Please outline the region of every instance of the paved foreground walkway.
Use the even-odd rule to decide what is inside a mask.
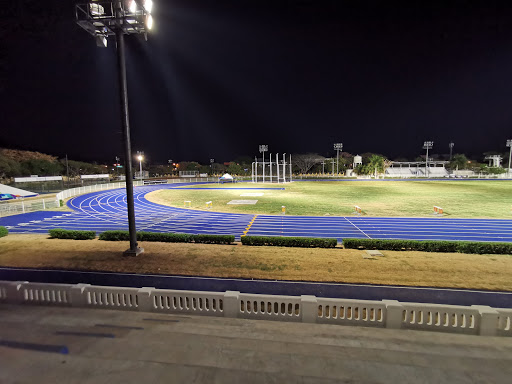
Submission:
[[[0,383],[109,383],[235,383],[239,384],[264,383],[510,383],[512,379],[512,338],[488,337],[326,325],[246,320],[88,309],[0,305]],[[45,348],[54,351],[41,351]]]

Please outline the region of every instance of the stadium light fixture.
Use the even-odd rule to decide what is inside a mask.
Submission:
[[[343,149],[343,144],[341,143],[334,143],[334,148],[337,152],[336,169],[336,173],[339,174],[339,151]]]
[[[107,47],[108,38],[114,36],[116,41],[119,92],[121,108],[121,118],[124,149],[128,221],[130,244],[130,249],[124,252],[124,256],[136,256],[143,252],[143,249],[138,247],[135,222],[132,170],[132,157],[130,136],[126,71],[124,35],[141,34],[147,39],[147,32],[153,25],[151,14],[152,2],[148,0],[117,0],[115,1],[93,1],[75,4],[75,16],[77,24],[94,37],[98,46]]]
[[[512,170],[511,169],[512,151],[512,139],[508,139],[506,142],[506,146],[510,148],[509,157],[508,169],[509,177]]]
[[[268,152],[268,145],[259,145],[259,152],[262,153],[263,159],[263,184],[265,181],[265,165],[264,154],[267,150]]]
[[[450,155],[449,159],[451,162],[452,158],[454,143],[452,142],[449,143]]]
[[[428,153],[429,149],[432,149],[433,147],[434,142],[432,141],[425,141],[423,145],[423,149],[426,149],[426,155],[425,166],[426,164],[425,177],[429,178],[428,177]]]

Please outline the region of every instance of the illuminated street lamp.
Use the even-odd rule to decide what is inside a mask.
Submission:
[[[343,144],[341,143],[335,143],[334,146],[334,148],[337,152],[336,169],[336,173],[339,174],[339,151],[343,149]]]
[[[93,1],[75,5],[76,23],[94,37],[98,46],[106,48],[109,37],[115,36],[117,51],[117,61],[122,128],[124,149],[128,221],[130,244],[130,249],[123,253],[127,256],[136,256],[143,252],[143,249],[138,247],[135,222],[135,216],[133,190],[131,148],[129,122],[125,54],[124,35],[136,34],[143,35],[147,40],[147,31],[153,26],[153,20],[151,14],[152,0],[119,0],[106,2]]]
[[[433,148],[433,141],[425,141],[423,147],[423,149],[426,149],[426,158],[425,162],[426,164],[425,177],[428,177],[428,151]]]
[[[141,180],[143,179],[142,166],[142,161],[144,158],[144,152],[140,151],[137,151],[137,160],[139,160],[139,175]]]

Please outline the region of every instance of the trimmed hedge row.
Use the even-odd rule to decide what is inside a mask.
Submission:
[[[296,237],[281,237],[259,236],[243,236],[241,239],[243,245],[262,246],[271,246],[294,247],[305,247],[328,248],[336,247],[337,243],[337,239],[325,238],[318,238]]]
[[[65,239],[84,240],[88,240],[96,238],[96,232],[94,231],[75,230],[55,229],[49,229],[49,233],[52,238]]]
[[[2,237],[7,236],[8,232],[8,229],[3,226],[0,226],[0,237]]]
[[[220,244],[230,244],[234,242],[235,238],[233,235],[213,235],[199,234],[199,235],[175,233],[164,233],[142,232],[137,232],[137,241],[143,241],[158,242],[189,243]],[[129,231],[106,231],[101,233],[99,239],[109,241],[129,241]]]
[[[358,249],[373,249],[386,250],[405,251],[442,252],[452,252],[474,254],[512,254],[512,243],[488,242],[445,241],[428,241],[406,240],[393,240],[371,239],[343,239],[343,244],[345,248]]]

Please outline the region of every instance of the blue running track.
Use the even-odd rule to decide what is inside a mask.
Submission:
[[[138,231],[165,232],[176,232],[196,234],[233,234],[238,241],[247,229],[247,235],[324,237],[336,238],[339,242],[343,238],[367,238],[390,239],[490,241],[512,242],[512,220],[483,219],[421,218],[405,218],[349,217],[324,217],[236,214],[168,207],[150,202],[145,198],[146,194],[155,190],[178,188],[190,184],[160,185],[138,187],[134,189],[136,225]],[[51,212],[45,211],[0,218],[0,225],[6,226],[11,233],[46,233],[53,228],[92,230],[99,232],[107,230],[128,230],[125,189],[115,189],[80,195],[68,201],[68,205],[74,212]]]

